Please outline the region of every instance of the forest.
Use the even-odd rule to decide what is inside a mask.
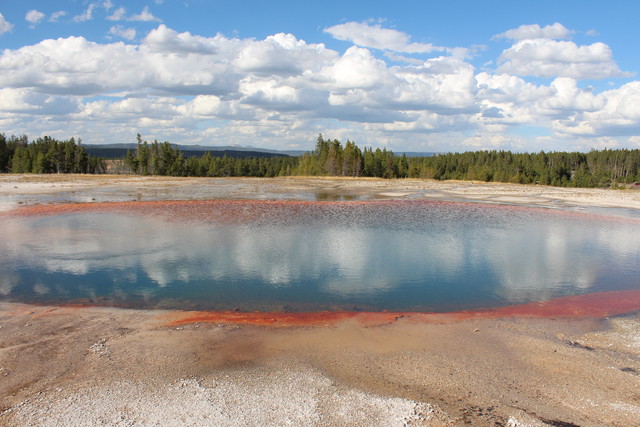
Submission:
[[[298,161],[297,157],[282,156],[278,157],[243,157],[215,156],[209,152],[205,152],[200,156],[194,156],[186,157],[182,151],[168,142],[159,143],[155,140],[152,144],[142,140],[141,136],[137,134],[137,148],[128,152],[123,160],[124,171],[135,174],[144,175],[188,176],[201,177],[263,177],[286,176],[292,175]]]
[[[298,157],[287,156],[238,158],[225,156],[221,157],[205,152],[200,156],[187,156],[169,142],[146,142],[138,133],[136,148],[127,152],[123,159],[109,161],[88,155],[78,140],[58,141],[49,137],[39,138],[29,144],[26,137],[6,137],[0,133],[0,171],[16,173],[103,173],[115,171],[143,175],[214,177],[334,176],[352,177],[413,178],[444,180],[466,180],[546,185],[572,187],[608,187],[623,186],[640,181],[640,150],[619,149],[582,152],[514,153],[507,151],[482,151],[458,153],[444,153],[426,157],[409,157],[384,149],[361,148],[351,141],[342,142],[318,136],[314,149]]]
[[[105,160],[86,154],[80,140],[76,143],[73,137],[65,141],[59,141],[47,136],[35,140],[29,143],[27,136],[6,138],[4,134],[0,134],[0,172],[23,173],[84,173],[93,174],[106,172]]]

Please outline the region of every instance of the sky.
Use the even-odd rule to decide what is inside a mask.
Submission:
[[[503,0],[342,1],[139,0],[0,0],[0,133],[36,138],[47,135],[60,139],[80,138],[84,144],[132,143],[139,132],[145,140],[207,146],[235,145],[284,150],[312,150],[319,132],[326,138],[355,141],[359,146],[387,148],[397,152],[457,152],[481,150],[508,150],[520,152],[571,151],[640,147],[640,24],[640,2],[633,0],[550,0],[525,1]]]

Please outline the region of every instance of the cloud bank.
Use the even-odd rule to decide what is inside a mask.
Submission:
[[[510,43],[495,60],[495,69],[479,68],[459,48],[412,42],[410,35],[372,23],[350,22],[325,28],[324,33],[351,44],[343,51],[328,48],[323,43],[310,43],[285,32],[258,39],[229,37],[219,34],[210,37],[175,31],[162,23],[139,37],[135,29],[114,25],[109,30],[109,37],[127,41],[94,42],[81,37],[50,39],[16,49],[5,49],[0,55],[0,130],[8,134],[27,132],[33,137],[44,134],[69,138],[70,130],[90,143],[130,142],[137,134],[174,142],[212,145],[235,144],[282,148],[309,149],[319,131],[339,139],[354,139],[360,144],[389,147],[397,151],[440,151],[491,148],[522,150],[592,148],[605,141],[611,146],[637,146],[640,126],[640,82],[634,80],[598,93],[582,83],[586,79],[630,78],[632,74],[621,70],[614,60],[612,50],[601,41],[582,46],[571,40],[573,32],[558,23],[544,27],[528,24],[494,36],[494,43]],[[106,18],[112,21],[160,21],[145,8],[132,16],[120,7]],[[77,20],[91,19],[93,9],[110,5],[92,3]],[[12,29],[0,14],[0,33]],[[520,129],[540,129],[534,138],[523,134]],[[45,18],[33,16],[34,24]]]

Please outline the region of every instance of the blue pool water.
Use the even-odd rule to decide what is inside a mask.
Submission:
[[[541,209],[449,202],[346,202],[312,203],[211,202],[193,207],[176,203],[166,208],[142,203],[126,209],[96,208],[71,212],[4,216],[0,236],[0,300],[45,304],[81,303],[123,307],[279,311],[354,310],[429,311],[439,312],[504,306],[592,292],[640,288],[640,221],[632,219],[613,219]]]

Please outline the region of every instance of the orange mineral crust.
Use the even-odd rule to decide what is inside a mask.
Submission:
[[[244,324],[279,327],[294,326],[328,326],[347,320],[354,320],[366,326],[387,324],[400,320],[435,323],[458,321],[472,319],[527,318],[554,318],[587,317],[600,318],[630,313],[640,310],[640,290],[627,290],[596,293],[558,298],[552,300],[483,310],[442,313],[398,312],[365,312],[333,311],[292,313],[284,312],[201,311],[173,312],[164,316],[167,326],[175,326],[199,323]]]
[[[524,218],[534,222],[540,214],[558,216],[565,220],[583,217],[591,224],[601,220],[609,222],[639,224],[640,220],[636,218],[616,218],[553,209],[478,203],[423,200],[357,201],[339,202],[216,200],[193,200],[189,201],[144,201],[96,203],[78,203],[24,206],[10,211],[0,212],[0,217],[38,217],[87,213],[116,213],[179,223],[187,222],[210,224],[252,224],[258,228],[275,222],[287,225],[343,222],[349,224],[364,221],[378,221],[384,225],[384,215],[375,215],[379,209],[384,214],[388,208],[393,214],[392,219],[411,223],[432,214],[431,207],[445,207],[451,210],[477,213],[496,212],[500,213],[525,212]],[[386,324],[397,320],[425,322],[445,322],[468,319],[483,319],[525,317],[603,317],[640,311],[640,285],[633,270],[630,279],[618,288],[635,287],[631,290],[600,292],[495,308],[487,307],[480,309],[442,313],[410,312],[315,311],[303,312],[173,311],[162,319],[170,325],[194,324],[198,322],[263,325],[272,326],[322,326],[350,320],[367,325]],[[505,216],[477,216],[483,221],[499,220]],[[88,301],[86,305],[99,305],[100,296]],[[55,305],[59,301],[49,301]]]
[[[572,211],[554,210],[546,208],[464,202],[429,200],[347,201],[279,201],[239,200],[190,200],[186,201],[141,201],[90,203],[70,203],[24,206],[8,211],[0,212],[0,216],[42,216],[107,212],[135,215],[157,216],[166,220],[193,221],[208,223],[239,223],[263,220],[293,219],[303,214],[307,219],[311,213],[321,214],[344,210],[358,213],[360,209],[377,208],[455,206],[467,209],[502,211],[517,210],[533,213],[537,212],[549,215],[577,217],[638,224],[639,220],[634,218],[610,217]]]

